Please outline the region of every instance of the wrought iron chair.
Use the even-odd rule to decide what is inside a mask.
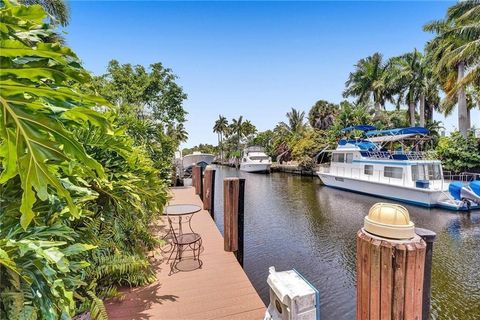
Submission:
[[[168,221],[170,226],[170,233],[172,236],[171,242],[174,247],[173,247],[169,257],[166,263],[169,263],[171,259],[174,252],[177,252],[173,260],[170,265],[170,269],[169,276],[176,272],[176,267],[178,263],[182,260],[182,254],[184,251],[185,246],[189,248],[193,251],[193,260],[198,262],[198,268],[201,268],[203,263],[200,259],[200,252],[202,245],[202,240],[201,236],[197,233],[192,232],[188,233],[184,233],[176,232],[172,225],[174,225],[170,217],[168,217]]]

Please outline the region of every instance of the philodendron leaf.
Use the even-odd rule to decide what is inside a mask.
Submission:
[[[69,256],[81,253],[86,251],[91,250],[97,247],[97,246],[92,245],[88,244],[77,243],[77,244],[72,245],[64,249],[63,250],[63,254],[64,252],[65,256]]]
[[[87,154],[83,145],[75,139],[73,132],[87,123],[100,128],[105,132],[111,132],[109,122],[101,112],[97,112],[95,107],[108,105],[104,99],[73,89],[90,80],[89,74],[82,68],[79,60],[72,50],[58,43],[45,43],[41,40],[48,30],[41,22],[44,13],[40,6],[7,6],[1,11],[0,54],[2,68],[0,72],[0,163],[1,168],[0,183],[4,183],[19,175],[23,192],[20,210],[21,214],[20,223],[25,230],[34,220],[36,213],[33,208],[37,200],[45,201],[52,195],[62,198],[69,207],[63,211],[76,218],[79,214],[77,207],[69,191],[62,182],[66,175],[71,174],[70,163],[75,163],[77,170],[85,178],[105,178],[103,167]]]
[[[18,273],[15,262],[12,260],[10,258],[7,252],[0,248],[0,264],[17,273]]]

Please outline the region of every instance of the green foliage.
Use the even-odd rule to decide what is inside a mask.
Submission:
[[[305,133],[301,139],[292,146],[292,155],[293,159],[299,161],[300,165],[306,167],[310,167],[314,164],[311,160],[321,151],[326,147],[330,146],[334,147],[336,139],[334,134],[333,136],[333,131],[322,130],[318,130],[310,128]]]
[[[183,125],[185,121],[186,112],[182,106],[183,102],[187,97],[183,90],[175,81],[177,77],[160,63],[151,64],[149,70],[139,65],[133,66],[129,64],[120,64],[115,60],[111,60],[107,68],[107,73],[99,77],[95,77],[91,83],[83,87],[103,96],[110,102],[118,107],[117,120],[119,124],[127,128],[127,133],[133,137],[136,145],[142,145],[147,149],[151,158],[155,159],[154,165],[160,172],[161,178],[168,180],[171,175],[171,168],[169,164],[181,142],[186,141],[188,136]]]
[[[159,130],[178,125],[184,114],[174,96],[158,103],[159,97],[155,95],[157,120],[136,121],[127,105],[112,107],[101,97],[85,94],[92,80],[71,50],[57,43],[45,43],[46,39],[54,39],[53,26],[44,23],[45,14],[40,6],[25,7],[4,2],[0,10],[1,61],[0,84],[0,245],[0,319],[68,319],[80,312],[89,311],[91,319],[105,319],[107,315],[101,298],[118,296],[117,287],[127,285],[143,285],[155,279],[146,253],[160,243],[150,229],[150,225],[162,211],[167,199],[166,184],[160,177],[159,169],[170,168],[170,156],[176,148],[176,142]],[[156,64],[154,74],[172,80]],[[152,135],[157,144],[149,150]]]
[[[324,100],[318,100],[315,104],[310,110],[308,114],[308,120],[311,127],[324,130],[327,129],[333,125],[336,115],[338,111],[338,107],[337,105]]]
[[[198,152],[210,154],[217,154],[218,152],[218,147],[208,144],[200,144],[197,146],[195,146],[191,148],[185,148],[182,150],[182,154],[183,156],[192,154],[194,152]]]
[[[276,151],[273,144],[274,134],[272,130],[265,130],[267,131],[260,132],[254,137],[252,141],[252,145],[256,145],[261,146],[265,149],[266,154],[267,154],[271,157],[275,157],[276,155]]]
[[[450,170],[455,172],[470,171],[474,170],[476,171],[480,171],[480,141],[475,137],[474,133],[470,133],[467,138],[463,138],[459,132],[453,132],[450,137],[441,137],[436,149],[437,153],[442,161],[443,166],[445,170]]]

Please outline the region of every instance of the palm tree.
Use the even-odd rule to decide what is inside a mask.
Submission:
[[[257,131],[256,127],[252,124],[250,120],[246,120],[242,125],[242,134],[250,140]]]
[[[227,118],[221,115],[219,115],[219,117],[215,122],[213,129],[213,133],[217,133],[218,140],[218,144],[220,148],[220,157],[223,162],[223,140],[228,128],[228,122]]]
[[[288,120],[288,124],[284,122],[281,122],[280,125],[286,129],[292,134],[295,135],[301,133],[305,128],[304,117],[305,119],[305,112],[303,111],[299,111],[292,107],[291,111],[286,113],[286,116]]]
[[[174,140],[177,145],[181,145],[179,144],[188,140],[188,133],[185,128],[183,124],[184,123],[180,123],[175,126],[173,124],[168,127],[167,134],[169,136]]]
[[[37,4],[43,7],[46,12],[50,15],[52,19],[51,19],[54,24],[58,23],[64,26],[68,25],[70,18],[70,11],[65,1],[61,0],[19,0],[20,3],[26,5],[32,5]]]
[[[420,122],[424,124],[424,114],[425,98],[421,89],[424,73],[425,65],[423,61],[423,55],[415,49],[414,51],[405,54],[399,57],[395,57],[390,60],[390,63],[394,71],[393,79],[397,85],[401,97],[403,97],[408,108],[407,118],[411,126],[416,126],[416,110],[417,102],[421,99],[421,109],[420,113],[421,120]]]
[[[236,135],[236,150],[239,151],[240,151],[240,141],[243,134],[243,116],[241,116],[237,119],[233,119],[231,124],[230,127],[232,134]]]
[[[318,129],[324,130],[328,128],[334,124],[335,116],[338,112],[338,107],[337,105],[324,100],[318,100],[315,104],[310,110],[308,115],[308,119],[311,127]]]
[[[357,97],[357,103],[367,103],[373,97],[375,108],[375,117],[378,118],[381,116],[381,111],[385,106],[385,102],[392,99],[394,91],[392,87],[392,83],[391,79],[392,75],[389,64],[383,62],[383,56],[379,53],[374,53],[372,56],[359,60],[355,67],[355,71],[350,74],[348,79],[346,82],[346,88],[343,94],[345,98],[350,96]]]
[[[465,138],[470,127],[469,111],[467,106],[466,87],[474,84],[480,82],[480,43],[478,40],[480,37],[480,0],[468,0],[459,2],[448,9],[445,19],[432,22],[424,26],[424,30],[436,33],[435,38],[427,44],[427,50],[432,59],[435,63],[435,72],[439,75],[446,94],[442,104],[445,113],[451,110],[456,102],[458,106],[458,124],[460,132]]]

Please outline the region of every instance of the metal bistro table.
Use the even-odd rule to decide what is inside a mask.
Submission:
[[[200,259],[200,253],[202,242],[201,236],[193,231],[191,224],[191,220],[194,214],[202,209],[200,206],[189,204],[179,204],[166,207],[165,213],[167,217],[170,228],[169,233],[163,238],[165,239],[170,232],[171,238],[170,245],[171,243],[170,255],[167,261],[169,264],[176,247],[176,255],[173,261],[170,265],[170,270],[169,275],[171,275],[177,271],[181,271],[178,265],[182,260],[182,254],[184,250],[184,246],[188,246],[193,252],[193,260],[198,262],[198,266],[195,268],[201,268],[202,262]],[[187,223],[190,230],[185,233],[184,234],[182,224]],[[178,221],[178,233],[176,232],[174,224]],[[195,253],[198,249],[198,254]]]
[[[191,226],[191,220],[194,214],[202,209],[200,206],[191,204],[173,204],[175,205],[170,205],[165,208],[165,213],[170,220],[174,223],[175,221],[178,222],[178,234],[181,235],[183,234],[183,229],[182,224],[187,223],[191,233],[195,233]],[[162,239],[165,240],[172,233],[171,229],[176,226],[171,225],[172,228],[169,228],[169,230]],[[173,246],[168,250],[162,252],[170,252],[174,246]]]

